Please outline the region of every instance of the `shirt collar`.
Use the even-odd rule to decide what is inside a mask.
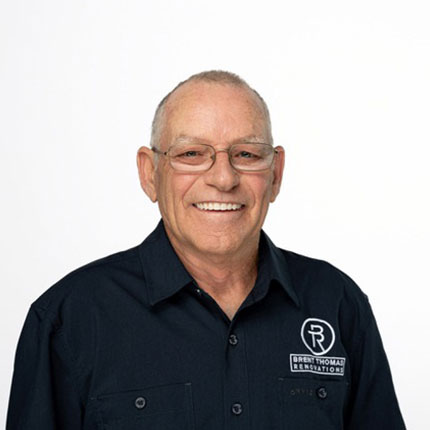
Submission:
[[[274,283],[281,285],[284,290],[298,308],[300,304],[298,296],[294,288],[287,261],[284,251],[276,247],[265,232],[262,229],[260,237],[258,263],[258,273],[256,283],[253,291],[254,299],[257,300],[263,297],[267,292],[270,286]]]
[[[173,295],[194,281],[177,256],[167,236],[162,219],[156,228],[139,246],[139,253],[146,285],[149,303],[153,305]],[[282,251],[276,247],[265,233],[261,231],[259,250],[258,274],[256,283],[252,293],[255,299],[266,294],[270,285],[274,281],[280,284],[295,304],[299,307],[299,300],[293,287],[286,260]]]
[[[142,243],[139,247],[139,252],[148,295],[149,303],[153,305],[171,296],[188,284],[194,281],[177,256],[166,234],[163,222],[161,219],[156,228]]]

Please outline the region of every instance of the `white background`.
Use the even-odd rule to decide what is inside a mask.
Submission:
[[[388,354],[399,399],[408,429],[428,429],[429,371],[429,223],[430,13],[428,1],[365,0],[357,1],[203,1],[13,0],[0,3],[0,72],[1,296],[0,415],[5,416],[17,339],[30,303],[58,279],[77,267],[102,256],[137,245],[157,225],[158,212],[139,188],[135,157],[138,147],[149,142],[150,123],[157,103],[177,83],[192,74],[207,69],[226,69],[240,74],[265,97],[271,111],[275,143],[285,146],[287,157],[283,191],[270,211],[265,228],[278,246],[331,262],[350,275],[369,295]]]

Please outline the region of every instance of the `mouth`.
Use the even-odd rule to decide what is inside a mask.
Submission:
[[[233,211],[238,211],[244,208],[245,206],[244,204],[236,203],[231,203],[209,202],[202,202],[200,203],[194,203],[193,206],[200,210],[207,211],[220,211],[224,212]]]

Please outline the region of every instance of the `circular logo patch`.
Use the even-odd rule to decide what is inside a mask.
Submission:
[[[304,321],[301,330],[301,337],[306,347],[316,356],[323,355],[329,352],[333,346],[335,341],[335,333],[333,327],[326,321],[315,318],[309,318]]]

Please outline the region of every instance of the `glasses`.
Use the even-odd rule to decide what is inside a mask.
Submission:
[[[212,145],[202,144],[179,143],[171,146],[167,151],[163,152],[156,148],[151,148],[154,152],[168,157],[171,167],[177,171],[186,172],[202,172],[210,169],[216,161],[216,154],[219,152],[227,152],[231,166],[238,171],[245,172],[255,172],[269,169],[273,163],[274,157],[278,152],[272,145],[261,143],[240,143],[231,145],[228,149],[216,150]]]

